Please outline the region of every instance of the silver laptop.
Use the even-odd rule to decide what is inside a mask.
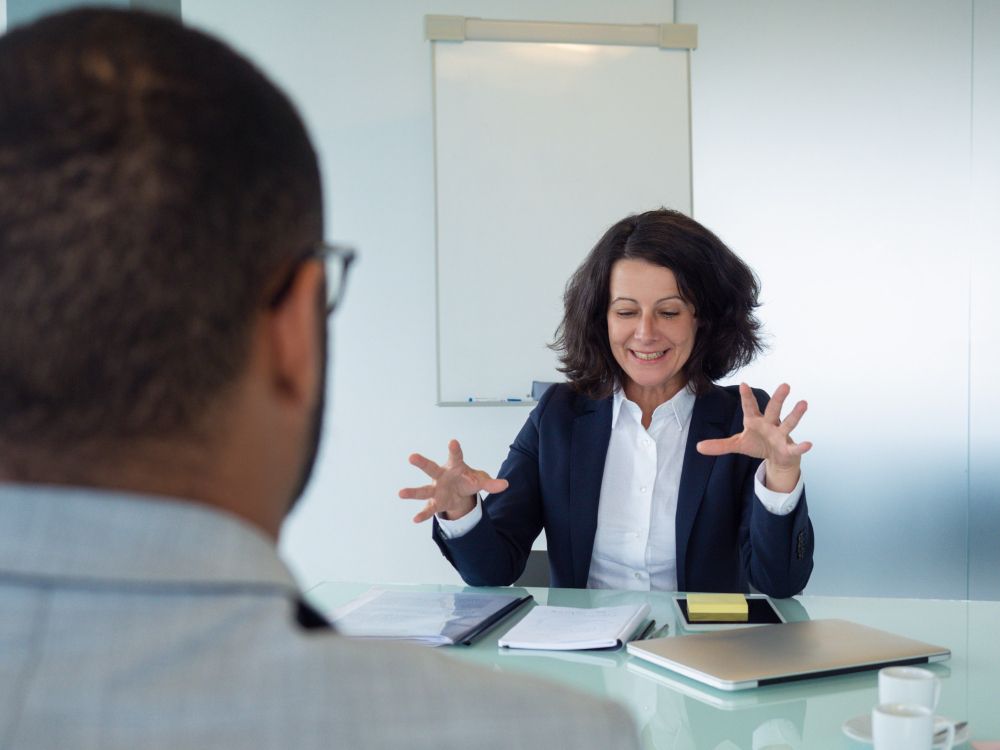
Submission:
[[[631,642],[627,647],[628,653],[718,689],[733,691],[815,677],[849,673],[892,665],[929,663],[951,658],[950,650],[844,620],[826,619],[763,626]]]

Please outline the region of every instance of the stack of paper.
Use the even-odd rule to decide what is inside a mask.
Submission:
[[[609,607],[581,608],[538,606],[533,609],[503,637],[497,642],[501,647],[527,649],[554,650],[583,650],[621,647],[627,640],[639,630],[650,609],[648,604]]]
[[[328,614],[335,629],[345,636],[410,641],[432,646],[466,644],[492,627],[523,604],[531,601],[532,597],[509,594],[491,594],[472,592],[448,593],[373,589],[360,597]]]

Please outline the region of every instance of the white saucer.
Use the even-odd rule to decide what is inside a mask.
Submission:
[[[846,720],[842,726],[844,733],[850,738],[866,744],[872,744],[871,714],[867,713]],[[955,733],[954,747],[958,747],[969,740],[969,728],[967,724]],[[934,748],[945,748],[943,742],[934,743]],[[942,716],[936,716],[935,720],[952,721]]]

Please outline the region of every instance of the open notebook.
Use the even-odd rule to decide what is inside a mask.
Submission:
[[[498,642],[499,646],[507,648],[549,650],[585,650],[619,648],[639,630],[650,610],[649,604],[606,607],[581,608],[550,606],[536,606]]]

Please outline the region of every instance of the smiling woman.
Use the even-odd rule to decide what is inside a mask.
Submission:
[[[569,382],[549,389],[528,418],[496,478],[465,465],[459,443],[452,440],[444,466],[415,453],[409,460],[433,480],[428,485],[400,490],[400,497],[427,501],[414,520],[434,519],[434,539],[468,584],[507,585],[521,574],[534,538],[545,529],[552,586],[747,592],[750,584],[772,596],[789,596],[803,590],[812,570],[813,539],[800,468],[801,457],[812,445],[796,442],[789,436],[807,409],[802,400],[780,419],[789,386],[779,385],[773,399],[746,386],[722,388],[713,383],[751,361],[761,348],[755,311],[759,287],[751,270],[710,231],[677,211],[659,210],[628,217],[611,226],[571,278],[564,297],[565,313],[555,344]]]
[[[649,429],[653,409],[675,396],[687,383],[684,367],[690,357],[696,337],[697,323],[693,308],[679,293],[675,276],[670,269],[639,260],[623,259],[613,265],[610,282],[610,303],[607,315],[608,337],[612,355],[624,374],[623,388],[627,397],[643,409],[642,426]]]
[[[562,370],[580,391],[595,399],[608,397],[622,383],[623,361],[612,357],[601,323],[611,312],[610,304],[618,295],[629,291],[621,286],[636,283],[654,269],[671,275],[656,279],[664,298],[677,295],[697,320],[698,333],[688,357],[680,363],[683,380],[698,396],[709,391],[713,383],[752,361],[761,348],[758,333],[760,325],[753,312],[758,306],[759,285],[752,271],[718,237],[697,222],[676,211],[657,210],[625,218],[611,226],[571,278],[566,291],[564,317],[554,347],[561,352]],[[623,267],[631,267],[632,273],[623,272]],[[618,289],[611,289],[617,279]]]

